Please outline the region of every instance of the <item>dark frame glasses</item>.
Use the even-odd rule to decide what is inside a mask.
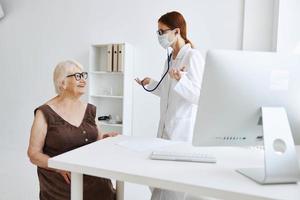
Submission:
[[[72,77],[73,75],[78,82],[81,78],[85,80],[88,78],[88,72],[83,72],[81,73],[76,73],[69,75],[65,76],[68,77]]]
[[[157,29],[157,34],[161,36],[162,35],[169,31],[173,30],[171,29],[164,29],[166,30],[159,29],[158,31]]]

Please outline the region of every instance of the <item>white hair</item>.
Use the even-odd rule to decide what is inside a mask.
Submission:
[[[54,87],[55,85],[55,90],[57,94],[61,94],[63,81],[70,72],[71,74],[74,70],[74,69],[78,68],[82,70],[83,70],[83,66],[78,62],[74,60],[64,60],[66,61],[62,61],[57,64],[54,70],[53,77]]]

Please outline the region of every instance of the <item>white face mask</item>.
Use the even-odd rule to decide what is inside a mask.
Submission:
[[[169,37],[171,32],[172,31],[168,32],[170,33],[166,33],[162,35],[158,35],[158,40],[161,46],[166,49],[167,48],[171,46],[175,41],[176,39],[176,35],[173,39],[169,39],[171,38]]]

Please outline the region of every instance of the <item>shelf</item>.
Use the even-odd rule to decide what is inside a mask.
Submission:
[[[101,121],[99,122],[100,124],[100,126],[104,126],[117,127],[121,127],[124,125],[122,124],[114,124]]]
[[[98,74],[113,75],[122,75],[125,73],[121,72],[114,72],[100,71],[90,71],[91,74]]]
[[[123,99],[123,96],[119,96],[107,95],[89,95],[92,97],[105,98],[121,99]]]
[[[89,72],[89,83],[88,96],[89,102],[97,107],[97,116],[104,116],[111,115],[113,120],[118,116],[123,120],[121,125],[115,121],[97,121],[102,127],[105,132],[116,132],[130,134],[132,133],[132,99],[133,87],[132,87],[134,59],[133,58],[133,48],[129,43],[123,42],[121,43],[115,43],[93,44],[90,46],[89,57],[89,62],[87,71]]]

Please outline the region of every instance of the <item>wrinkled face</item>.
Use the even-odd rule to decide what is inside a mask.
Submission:
[[[84,94],[87,83],[87,73],[82,71],[80,68],[76,67],[72,68],[71,68],[69,72],[68,72],[63,84],[64,89],[63,91],[74,96],[80,96]]]

